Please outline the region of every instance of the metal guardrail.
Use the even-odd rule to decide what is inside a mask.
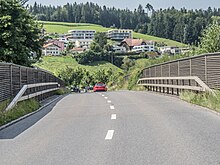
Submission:
[[[59,85],[60,86],[57,82],[52,82],[48,83],[44,83],[32,84],[24,85],[12,101],[8,106],[5,111],[7,111],[13,108],[19,101],[23,101],[31,98],[36,97],[45,93],[51,92],[56,90],[59,89]],[[25,95],[25,92],[29,89],[34,88],[38,88],[36,87],[44,87],[44,89],[42,88],[42,90],[36,92],[36,90],[34,93],[30,93]],[[46,86],[46,90],[45,88]]]
[[[183,90],[189,90],[198,91],[209,92],[213,93],[212,89],[209,88],[199,77],[195,76],[185,76],[183,77],[159,77],[143,78],[139,79],[137,83],[140,85],[144,86],[148,88],[148,90],[153,91],[171,94],[175,94],[179,95],[180,91]]]

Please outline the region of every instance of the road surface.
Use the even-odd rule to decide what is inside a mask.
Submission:
[[[170,97],[146,92],[119,91],[114,92],[70,94],[58,102],[53,104],[42,111],[18,123],[0,131],[0,164],[3,165],[148,165],[212,165],[220,165],[220,116],[217,115],[203,108],[186,103],[174,97]]]

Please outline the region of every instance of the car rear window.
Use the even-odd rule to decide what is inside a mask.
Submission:
[[[98,87],[102,86],[104,86],[106,85],[102,83],[98,83],[94,86],[100,86]]]

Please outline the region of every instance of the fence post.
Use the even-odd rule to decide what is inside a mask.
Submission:
[[[170,71],[171,73],[170,63],[169,64],[169,78],[171,74]]]
[[[180,63],[179,65],[180,61],[178,61],[178,78],[180,75]]]
[[[13,81],[12,78],[13,80],[12,73],[12,63],[10,66],[10,89],[11,97],[13,97]]]
[[[190,59],[190,77],[192,74],[192,59]]]
[[[205,55],[205,80],[206,84],[208,84],[207,71],[207,55]]]
[[[22,81],[21,83],[22,79],[22,76],[21,78],[22,74],[21,71],[21,67],[19,67],[19,79],[20,77],[19,82],[20,90],[22,87]]]

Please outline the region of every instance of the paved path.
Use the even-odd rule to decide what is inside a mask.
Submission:
[[[0,132],[0,164],[3,165],[144,165],[148,164],[152,165],[156,164],[160,165],[164,164],[171,165],[198,165],[220,165],[220,117],[202,108],[188,104],[175,98],[144,92],[120,91],[118,92],[72,94],[66,97],[42,111],[44,115],[36,114]],[[25,125],[29,125],[29,127],[22,131],[17,131]],[[33,124],[28,124],[37,117],[39,119]],[[12,133],[17,132],[17,135]],[[49,110],[53,107],[52,111]]]

